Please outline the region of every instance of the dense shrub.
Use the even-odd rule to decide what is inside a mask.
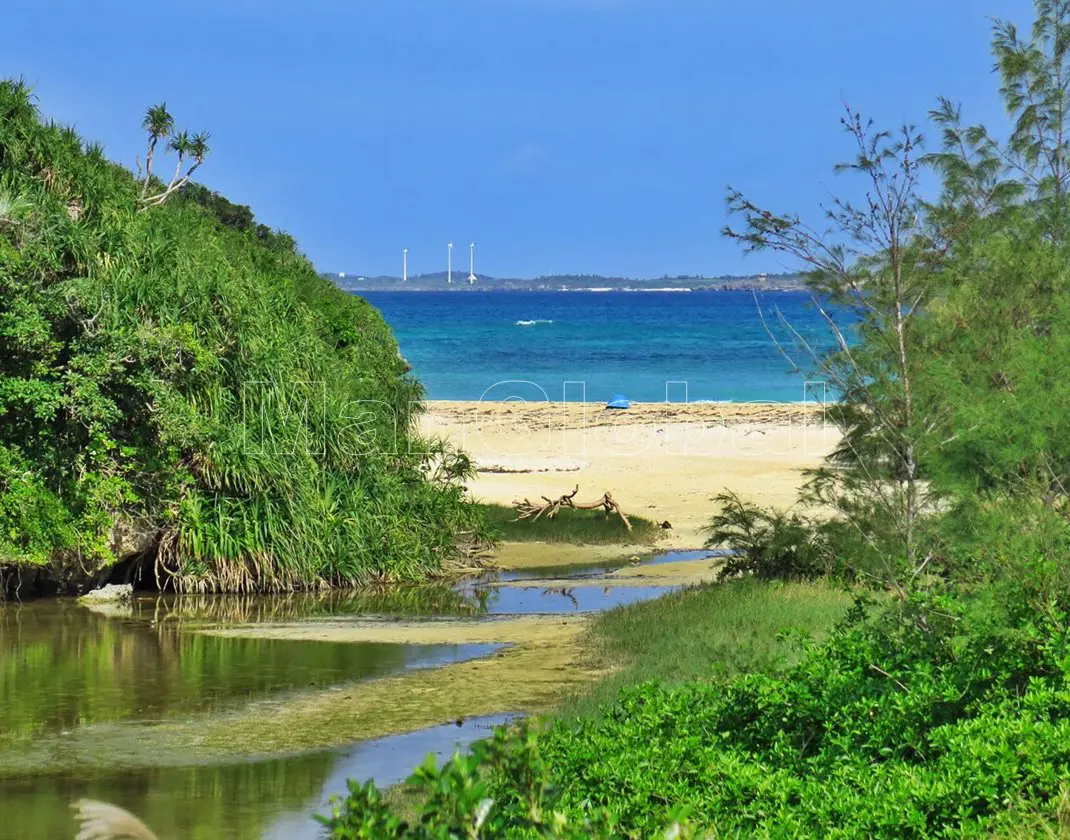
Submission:
[[[734,492],[718,494],[714,501],[721,507],[707,528],[707,547],[730,549],[720,568],[719,576],[722,580],[748,573],[761,580],[790,580],[813,579],[832,571],[835,565],[832,549],[823,530],[814,521],[799,514],[764,507],[744,501]]]
[[[425,479],[426,447],[410,430],[421,393],[379,312],[322,279],[285,234],[268,231],[241,208],[200,188],[139,213],[135,178],[73,132],[40,120],[25,84],[0,83],[0,569],[44,567],[52,578],[94,579],[121,554],[147,550],[165,579],[183,590],[247,590],[345,584],[376,578],[418,578],[436,570],[455,553],[459,531],[478,539],[481,529],[477,512],[462,503],[457,471],[439,469],[434,483]]]
[[[986,589],[967,599],[941,595],[878,607],[861,603],[828,643],[810,646],[800,664],[781,676],[754,675],[669,688],[650,683],[627,691],[597,718],[558,722],[543,733],[498,731],[493,739],[438,771],[429,763],[412,780],[418,799],[416,821],[405,828],[399,819],[388,836],[653,837],[678,821],[719,837],[979,837],[1018,823],[1024,813],[1054,808],[1070,774],[1070,692],[1065,604],[1047,602],[1042,590],[1008,585]],[[389,812],[368,788],[357,788],[328,824],[334,838],[377,836],[358,829]]]

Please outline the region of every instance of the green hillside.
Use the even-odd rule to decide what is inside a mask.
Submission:
[[[322,279],[288,236],[256,224],[249,211],[194,185],[155,205],[142,201],[143,182],[69,129],[42,120],[25,83],[0,82],[0,568],[7,591],[32,585],[69,588],[100,581],[117,562],[137,558],[142,577],[186,592],[284,589],[427,577],[459,552],[458,539],[478,540],[483,530],[476,511],[461,502],[463,461],[417,439],[410,429],[421,393],[378,311]],[[428,480],[428,449],[438,452],[435,482]],[[167,187],[151,180],[148,193]]]

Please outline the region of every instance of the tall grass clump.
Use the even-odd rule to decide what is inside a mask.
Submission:
[[[73,131],[42,120],[24,82],[0,82],[0,568],[10,580],[45,579],[61,587],[99,580],[118,559],[140,556],[160,583],[186,592],[283,590],[426,577],[458,554],[460,545],[483,537],[478,511],[462,502],[466,459],[414,436],[412,422],[422,394],[379,312],[320,278],[289,236],[255,223],[250,211],[193,184],[156,206],[140,207],[140,182]]]

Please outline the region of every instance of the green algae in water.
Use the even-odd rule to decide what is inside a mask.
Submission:
[[[67,600],[0,606],[0,746],[88,725],[112,722],[164,720],[196,713],[224,711],[270,695],[318,688],[471,658],[494,650],[493,646],[360,643],[350,644],[310,641],[234,639],[189,632],[181,622],[105,617]]]
[[[444,760],[477,739],[489,736],[492,727],[508,721],[503,715],[464,721],[461,727],[451,724],[378,739],[342,749],[271,760],[204,767],[190,767],[89,774],[64,774],[32,780],[0,780],[0,800],[5,818],[0,821],[0,840],[52,840],[74,836],[69,804],[78,798],[87,797],[114,803],[132,812],[163,837],[179,840],[313,840],[323,835],[312,814],[328,812],[329,797],[344,794],[348,777],[362,781],[372,778],[382,787],[401,782],[429,752]]]

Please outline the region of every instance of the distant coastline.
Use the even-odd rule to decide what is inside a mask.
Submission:
[[[495,277],[477,274],[474,283],[470,283],[467,275],[455,271],[449,284],[446,271],[403,278],[394,276],[371,277],[344,272],[322,274],[344,290],[354,292],[377,291],[431,292],[453,291],[460,292],[526,292],[543,291],[606,292],[653,292],[676,293],[727,291],[796,291],[805,288],[804,276],[799,274],[761,274],[741,276],[731,275],[709,277],[684,275],[645,279],[614,277],[595,275],[552,275],[528,279]]]

